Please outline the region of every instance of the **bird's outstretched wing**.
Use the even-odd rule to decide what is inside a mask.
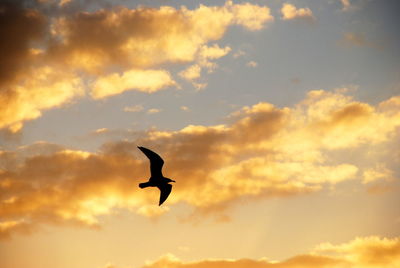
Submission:
[[[166,183],[164,184],[158,186],[158,187],[160,190],[160,195],[159,206],[167,199],[172,189],[172,185]]]
[[[144,147],[142,147],[138,146],[138,147],[147,157],[150,161],[150,165],[151,177],[157,178],[158,177],[162,177],[162,169],[164,162],[162,158],[156,153]]]

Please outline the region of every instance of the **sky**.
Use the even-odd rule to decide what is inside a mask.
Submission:
[[[234,268],[250,267],[265,268],[400,268],[400,64],[399,3],[395,0],[267,0],[251,1],[101,0],[0,0],[0,231],[0,268]],[[162,206],[158,206],[159,191],[155,188],[140,189],[137,185],[149,178],[149,162],[136,146],[144,146],[160,154],[165,160],[163,175],[176,181],[171,194]]]

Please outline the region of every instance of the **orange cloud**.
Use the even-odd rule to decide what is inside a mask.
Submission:
[[[240,25],[251,31],[260,30],[268,22],[273,20],[268,7],[249,4],[234,4],[229,1],[222,6],[200,6],[192,11],[184,7],[177,9],[165,5],[157,9],[141,7],[134,9],[117,7],[89,12],[67,13],[49,19],[37,10],[24,8],[20,2],[7,1],[0,4],[4,27],[1,27],[0,34],[7,37],[0,45],[4,55],[0,64],[0,128],[6,128],[15,133],[22,128],[24,121],[40,117],[43,111],[64,105],[75,99],[83,96],[87,90],[94,99],[106,98],[130,90],[152,93],[170,86],[178,86],[169,71],[160,69],[160,64],[174,64],[191,63],[211,71],[217,67],[214,61],[230,52],[230,47],[221,48],[216,44],[207,45],[222,38],[229,26]],[[89,81],[89,88],[83,86],[82,80]],[[203,88],[206,84],[194,83],[197,88]],[[47,1],[42,1],[36,5],[45,5]],[[60,4],[65,5],[70,1],[61,1]]]
[[[64,58],[73,66],[92,72],[97,72],[113,64],[124,66],[147,68],[168,62],[176,63],[194,61],[201,51],[203,46],[209,42],[220,39],[230,25],[241,25],[250,30],[260,30],[265,23],[273,19],[268,8],[247,3],[243,4],[234,4],[229,1],[222,7],[209,7],[201,5],[198,9],[190,10],[184,7],[178,10],[171,7],[163,6],[158,9],[146,8],[129,9],[121,7],[110,10],[101,10],[91,13],[79,13],[71,17],[59,18],[53,26],[53,35],[62,40],[52,48],[52,52]]]
[[[252,267],[263,268],[357,268],[361,267],[366,268],[390,268],[400,266],[400,238],[391,238],[367,237],[365,238],[359,238],[344,244],[335,246],[329,243],[318,246],[316,253],[296,256],[282,262],[273,261],[263,258],[258,260],[250,259],[230,259],[226,260],[222,259],[213,259],[189,262],[185,262],[171,254],[166,254],[154,262],[144,265],[143,268],[159,268],[163,267],[176,268],[244,268]],[[320,253],[327,253],[328,251],[334,255],[323,255]]]
[[[316,248],[316,252],[321,253],[331,253],[341,255],[343,259],[350,263],[352,267],[383,267],[381,268],[390,267],[396,267],[400,265],[400,238],[398,237],[390,239],[371,236],[372,237],[357,238],[347,243],[337,245],[333,245],[330,243],[325,243],[320,245]]]
[[[291,20],[298,19],[305,20],[309,22],[313,22],[315,21],[315,17],[313,15],[312,11],[308,8],[301,8],[297,9],[294,5],[288,3],[284,3],[281,9],[282,19],[285,20]]]
[[[309,193],[350,180],[359,180],[359,186],[384,179],[381,174],[390,172],[389,160],[385,169],[370,171],[371,163],[376,164],[389,158],[395,147],[390,145],[397,139],[400,125],[400,97],[394,97],[375,106],[355,101],[341,90],[331,92],[316,90],[308,93],[306,99],[293,107],[278,108],[268,103],[259,103],[250,107],[245,107],[230,115],[225,124],[212,126],[190,125],[178,131],[161,131],[153,128],[132,142],[124,141],[107,143],[96,153],[69,150],[58,146],[42,144],[32,148],[26,147],[14,152],[4,152],[0,154],[0,195],[3,206],[0,217],[6,221],[24,221],[30,223],[77,224],[91,226],[99,225],[98,216],[111,214],[115,208],[125,208],[146,216],[155,216],[165,213],[148,206],[155,203],[154,191],[140,191],[136,185],[148,177],[148,163],[135,146],[140,145],[149,147],[160,153],[166,160],[165,174],[177,181],[167,206],[182,202],[193,206],[195,215],[209,214],[224,220],[224,210],[243,199],[249,198],[253,199],[290,196]],[[353,152],[358,148],[361,152],[351,159],[336,157],[339,151],[345,154],[349,150]],[[382,155],[378,158],[372,157],[375,151]],[[362,148],[367,148],[369,153],[364,155]],[[382,152],[384,144],[388,149]]]
[[[101,77],[94,82],[92,86],[91,94],[93,98],[98,99],[116,95],[129,90],[136,90],[151,93],[155,92],[161,89],[169,86],[176,85],[175,81],[171,77],[168,71],[162,70],[129,70],[120,75],[116,73]]]
[[[84,91],[81,79],[72,74],[62,72],[50,67],[42,67],[31,71],[30,76],[25,78],[21,83],[16,85],[0,96],[0,128],[8,127],[13,132],[20,130],[23,121],[38,118],[44,110],[64,105],[78,96],[84,95]]]
[[[201,68],[199,65],[195,64],[190,66],[186,69],[180,72],[179,75],[183,78],[190,81],[196,79],[200,77],[201,73]]]
[[[9,239],[13,233],[19,233],[28,234],[32,232],[33,226],[30,224],[26,223],[22,220],[17,221],[11,220],[9,221],[4,221],[0,222],[0,239]],[[5,200],[11,202],[13,201],[11,200]]]

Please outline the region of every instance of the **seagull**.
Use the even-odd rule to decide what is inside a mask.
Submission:
[[[139,149],[145,154],[150,161],[150,166],[151,176],[148,182],[140,183],[139,186],[140,188],[153,187],[157,187],[160,191],[160,195],[159,206],[167,199],[172,189],[170,182],[175,182],[175,181],[165,177],[162,174],[162,169],[164,162],[162,158],[156,153],[147,148],[138,146],[138,150]]]

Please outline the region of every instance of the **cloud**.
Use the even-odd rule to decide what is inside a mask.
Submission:
[[[210,73],[214,71],[218,66],[216,63],[211,61],[222,57],[226,55],[231,51],[230,47],[221,48],[215,44],[212,46],[205,46],[207,45],[202,46],[198,54],[196,61],[197,63],[192,65],[188,67],[184,70],[178,73],[179,76],[184,79],[191,82],[194,87],[198,90],[205,88],[207,85],[207,83],[199,83],[194,80],[199,79],[201,75],[202,69],[206,69]]]
[[[380,180],[389,180],[389,181],[393,179],[393,172],[382,164],[377,164],[375,167],[371,168],[365,170],[363,174],[364,178],[363,181],[364,183],[368,183]]]
[[[298,77],[294,77],[290,79],[290,82],[293,84],[297,85],[301,83],[303,81]]]
[[[195,90],[198,91],[202,90],[207,87],[208,84],[206,83],[202,83],[192,82],[193,86],[197,89]]]
[[[143,215],[151,218],[155,218],[160,216],[169,211],[169,207],[165,206],[151,205],[143,205],[145,206],[141,206],[137,211],[137,212],[139,215]]]
[[[239,49],[238,51],[233,54],[233,58],[238,58],[246,55],[246,52],[242,50]]]
[[[16,80],[31,62],[35,56],[31,51],[31,43],[36,41],[39,42],[44,38],[46,22],[46,17],[38,11],[33,9],[25,9],[22,5],[22,1],[1,1],[0,6],[1,13],[0,18],[1,23],[0,34],[2,38],[0,44],[0,49],[2,53],[0,65],[0,83],[1,89],[0,93],[4,95],[4,85],[5,85]]]
[[[155,114],[161,112],[161,109],[153,108],[150,109],[146,112],[149,114]]]
[[[159,268],[163,267],[178,268],[215,268],[219,267],[224,268],[245,268],[249,267],[264,268],[357,268],[361,267],[366,268],[386,268],[397,267],[400,263],[400,240],[398,237],[394,238],[382,238],[371,236],[373,237],[357,238],[347,243],[339,245],[333,245],[329,243],[318,246],[316,252],[303,255],[296,256],[281,262],[273,261],[263,258],[258,260],[252,259],[212,259],[188,262],[183,261],[171,254],[167,254],[154,261],[143,266],[143,268]],[[335,254],[327,256],[327,252]]]
[[[354,33],[348,32],[343,34],[343,40],[347,42],[349,44],[356,46],[365,46],[367,43],[364,36],[361,34]]]
[[[372,42],[366,39],[364,35],[364,34],[361,33],[347,32],[343,34],[342,38],[338,41],[339,45],[341,45],[349,47],[367,47],[379,49],[383,49],[384,45],[380,42]]]
[[[180,76],[185,79],[190,81],[196,79],[200,77],[201,71],[201,67],[197,64],[189,66],[187,69],[186,69],[180,72],[179,75]]]
[[[352,7],[350,3],[350,0],[340,0],[342,5],[343,5],[342,10],[343,11],[349,11]]]
[[[60,0],[59,4],[60,6],[64,6],[72,2],[72,0]]]
[[[0,222],[0,239],[7,239],[11,238],[11,234],[16,233],[29,234],[33,231],[33,226],[24,222],[23,220],[15,221],[12,220],[8,221],[4,221]],[[7,202],[11,202],[14,200],[10,199],[8,200],[2,201],[7,204]]]
[[[281,9],[282,19],[285,20],[304,20],[309,22],[313,22],[315,21],[315,17],[313,15],[312,11],[308,8],[301,8],[297,9],[294,5],[288,3],[284,3]]]
[[[320,245],[316,248],[316,252],[323,253],[333,253],[340,256],[353,266],[364,267],[395,267],[400,265],[400,238],[398,237],[390,239],[388,238],[382,238],[375,236],[370,236],[372,237],[357,238],[347,243],[337,245],[333,245],[330,243],[325,243]]]
[[[149,68],[165,63],[182,63],[194,61],[203,48],[208,42],[220,39],[230,25],[241,25],[250,30],[260,30],[266,22],[273,20],[269,8],[246,3],[242,4],[234,4],[229,1],[223,6],[208,7],[201,5],[198,9],[190,10],[184,7],[177,9],[163,5],[160,9],[146,8],[129,9],[122,7],[111,10],[101,10],[91,13],[79,13],[71,17],[59,18],[53,25],[53,35],[62,41],[52,47],[54,54],[60,55],[72,65],[91,72],[98,72],[113,64],[142,68]]]
[[[84,96],[84,90],[81,79],[70,73],[63,72],[51,67],[41,67],[31,71],[30,76],[25,78],[20,83],[0,94],[0,128],[8,127],[12,132],[16,132],[21,129],[23,120],[31,120],[40,117],[43,110],[45,110],[64,105],[79,96]]]
[[[207,6],[201,5],[196,9],[190,10],[183,6],[179,9],[167,6],[156,8],[139,7],[135,9],[116,7],[105,8],[90,12],[73,12],[73,8],[66,12],[55,12],[49,17],[39,11],[57,7],[51,2],[38,2],[33,5],[37,8],[26,8],[23,1],[3,1],[0,5],[2,26],[0,32],[4,39],[0,46],[3,55],[0,65],[0,128],[7,128],[13,132],[19,131],[25,121],[40,117],[43,111],[62,106],[80,98],[87,92],[95,99],[101,99],[132,90],[151,93],[173,86],[179,87],[168,70],[160,69],[161,65],[170,67],[174,64],[197,64],[210,72],[216,68],[215,60],[229,53],[230,47],[220,47],[216,44],[208,45],[221,39],[230,26],[239,25],[250,31],[259,30],[273,20],[268,7],[246,3],[234,4],[229,1],[222,6]],[[69,5],[68,1],[58,1],[61,6]],[[195,83],[196,88],[206,84]]]
[[[254,61],[251,61],[247,63],[246,64],[247,67],[251,67],[254,68],[258,66],[258,63]]]
[[[139,112],[143,110],[145,108],[141,105],[136,105],[132,106],[128,106],[124,107],[123,111],[124,110],[126,112]]]
[[[164,70],[130,70],[121,74],[115,73],[102,77],[98,79],[93,83],[92,88],[91,94],[94,99],[99,99],[122,93],[129,90],[135,90],[148,93],[152,93],[158,91],[163,88],[170,86],[176,85],[176,82],[172,79],[170,73]]]
[[[160,153],[166,161],[164,173],[177,181],[167,205],[172,206],[178,203],[185,203],[193,208],[193,219],[200,215],[209,215],[221,220],[226,218],[227,209],[247,199],[252,200],[308,194],[328,187],[332,188],[343,181],[358,180],[358,187],[380,179],[379,174],[391,169],[392,154],[396,153],[393,144],[398,138],[398,130],[400,126],[400,96],[393,97],[374,106],[355,100],[342,89],[334,91],[313,90],[309,92],[305,99],[292,107],[279,108],[264,102],[243,108],[231,114],[223,124],[210,126],[190,125],[175,131],[166,131],[151,129],[133,140],[108,142],[96,153],[84,152],[44,143],[39,146],[21,148],[17,151],[3,151],[0,155],[0,201],[3,205],[0,215],[4,222],[21,221],[32,226],[40,223],[78,225],[95,227],[99,225],[98,216],[111,214],[116,209],[127,209],[148,216],[157,216],[159,211],[154,211],[148,207],[156,202],[155,192],[135,190],[136,185],[148,176],[148,162],[137,149],[137,145],[149,147]],[[370,167],[379,162],[386,162],[386,169],[382,170],[377,166],[375,173],[371,173]],[[354,157],[348,158],[338,157],[346,154],[351,151]]]
[[[212,46],[203,46],[200,51],[199,53],[200,63],[201,63],[206,60],[215,59],[221,58],[222,57],[228,54],[231,50],[232,49],[228,46],[222,48],[215,44]]]

